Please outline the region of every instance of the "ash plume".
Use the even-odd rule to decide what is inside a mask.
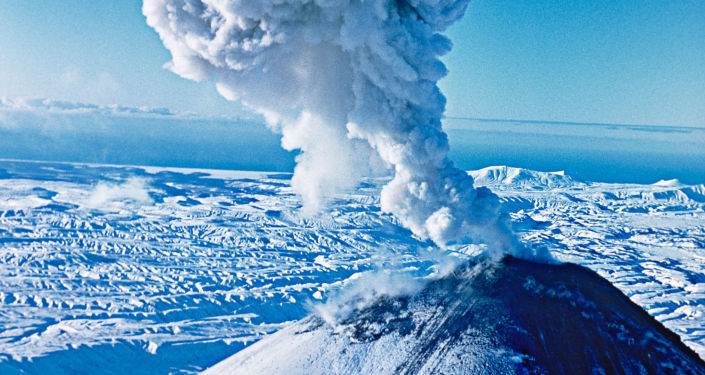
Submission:
[[[441,247],[459,243],[484,242],[496,251],[521,255],[520,246],[508,227],[508,219],[500,214],[498,197],[485,188],[474,188],[472,179],[448,158],[448,140],[440,125],[446,101],[436,84],[447,72],[439,57],[451,50],[451,41],[440,34],[464,14],[468,0],[144,0],[143,11],[148,24],[156,30],[173,57],[168,68],[183,77],[197,81],[214,80],[219,92],[229,100],[238,100],[264,116],[271,127],[282,134],[282,146],[288,150],[300,149],[292,184],[302,198],[304,211],[311,213],[321,209],[331,194],[355,186],[360,177],[383,168],[393,170],[394,178],[382,189],[381,208],[393,214],[419,238],[429,238]]]

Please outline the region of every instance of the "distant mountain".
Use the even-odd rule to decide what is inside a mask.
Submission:
[[[504,166],[491,166],[477,170],[468,172],[474,179],[476,185],[485,186],[499,184],[510,184],[537,189],[563,187],[574,185],[573,179],[565,175],[564,171],[548,172],[533,171],[528,169]]]
[[[316,315],[308,317],[262,340],[209,369],[204,374],[564,374],[705,374],[705,362],[681,342],[678,336],[664,327],[607,281],[588,269],[572,264],[553,265],[539,264],[508,257],[497,263],[480,261],[463,266],[448,276],[429,283],[419,294],[397,297],[383,297],[372,304],[356,310],[341,321],[331,326]]]

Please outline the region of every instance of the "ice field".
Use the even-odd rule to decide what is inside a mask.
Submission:
[[[300,202],[289,184],[290,174],[15,161],[6,159],[0,162],[0,373],[85,373],[99,368],[101,373],[191,373],[205,369],[290,322],[304,317],[339,289],[382,268],[419,278],[432,276],[478,252],[477,246],[456,247],[443,254],[431,242],[415,240],[392,216],[379,211],[379,190],[387,179],[368,179],[356,189],[335,197],[328,214],[304,219],[298,212]],[[503,209],[511,214],[514,229],[526,243],[547,245],[556,259],[585,265],[599,273],[682,338],[685,343],[705,358],[705,186],[663,181],[649,185],[578,182],[567,175],[503,167],[492,167],[471,172],[477,185],[488,186],[502,198]]]

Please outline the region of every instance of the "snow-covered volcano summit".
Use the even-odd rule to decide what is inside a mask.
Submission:
[[[330,325],[315,314],[266,338],[206,371],[208,375],[229,374],[492,374],[705,374],[705,363],[673,333],[667,329],[607,281],[588,269],[572,264],[544,265],[508,257],[498,263],[481,261],[464,266],[444,278],[431,282],[417,295],[396,297],[382,297],[367,307],[356,310],[337,324]]]

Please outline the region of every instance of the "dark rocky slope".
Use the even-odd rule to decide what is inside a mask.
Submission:
[[[431,282],[419,293],[413,296],[387,297],[354,312],[333,327],[316,316],[310,316],[249,347],[208,370],[207,374],[515,374],[705,374],[705,363],[672,332],[667,329],[608,282],[590,270],[573,264],[545,265],[508,257],[499,262],[478,262],[461,267],[445,278]]]

